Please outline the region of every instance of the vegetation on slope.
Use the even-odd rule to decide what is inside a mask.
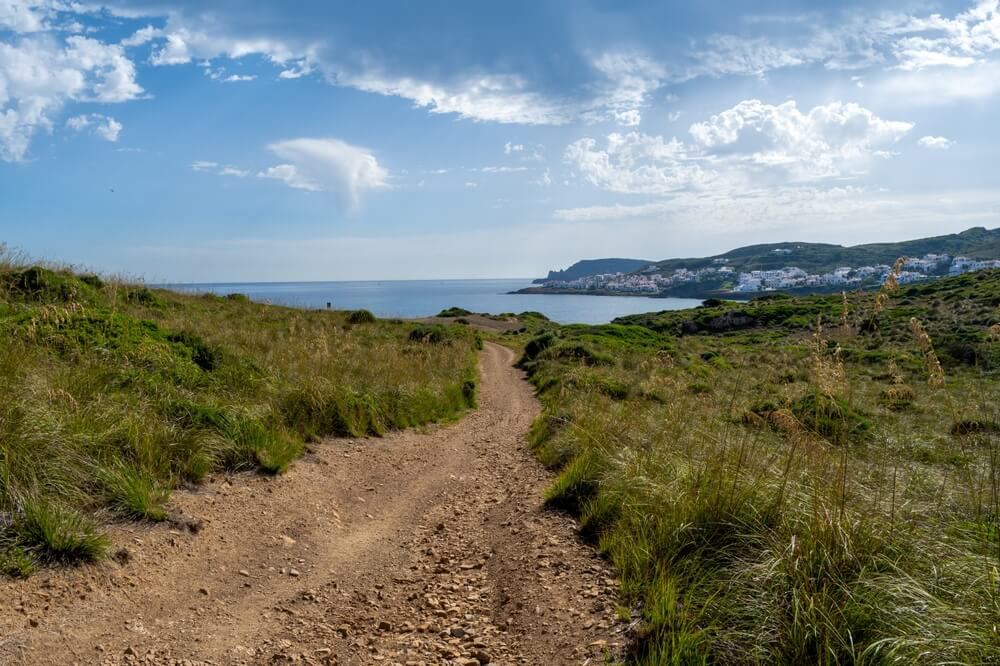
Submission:
[[[108,544],[99,525],[114,519],[163,520],[172,488],[200,482],[214,471],[258,470],[265,473],[281,473],[312,439],[326,435],[365,436],[454,416],[475,402],[476,335],[463,326],[436,327],[430,336],[414,325],[378,321],[368,312],[307,311],[256,304],[242,296],[184,295],[36,266],[26,266],[0,253],[0,574],[27,575],[37,564],[98,558]]]
[[[960,233],[893,243],[879,243],[850,246],[816,243],[790,242],[745,246],[713,257],[678,259],[671,259],[654,263],[660,271],[669,272],[681,267],[693,270],[711,266],[714,259],[727,259],[728,265],[739,271],[778,269],[787,266],[796,266],[808,272],[828,272],[840,266],[856,267],[864,265],[891,264],[899,256],[922,256],[929,253],[947,253],[953,256],[961,255],[985,259],[1000,258],[1000,228],[990,230],[976,226]]]
[[[523,344],[522,364],[545,405],[530,442],[542,460],[560,473],[547,495],[551,505],[579,514],[585,531],[613,561],[621,576],[623,610],[641,616],[640,633],[631,658],[638,664],[742,663],[996,663],[1000,652],[1000,403],[1000,272],[984,272],[917,286],[843,298],[763,299],[747,304],[711,303],[699,309],[625,318],[605,327],[539,325],[530,333],[506,338]]]

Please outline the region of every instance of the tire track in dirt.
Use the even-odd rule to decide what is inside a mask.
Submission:
[[[114,531],[119,554],[103,564],[40,574],[25,582],[0,581],[0,663],[51,664],[247,664],[270,663],[341,664],[596,664],[621,651],[626,625],[615,618],[615,582],[607,565],[577,538],[574,520],[541,508],[541,492],[551,478],[526,449],[525,436],[539,409],[530,387],[512,366],[513,351],[488,343],[481,357],[480,406],[455,424],[397,433],[378,439],[331,439],[319,444],[280,478],[245,475],[217,480],[196,490],[175,492],[176,515],[169,526],[123,525]]]

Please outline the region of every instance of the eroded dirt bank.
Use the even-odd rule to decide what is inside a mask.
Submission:
[[[248,664],[271,663],[342,664],[597,664],[621,648],[625,625],[615,620],[612,573],[576,536],[573,520],[541,509],[541,492],[550,478],[524,447],[524,437],[539,408],[529,386],[512,366],[513,352],[489,343],[482,355],[481,407],[453,425],[365,440],[332,439],[318,445],[283,476],[271,479],[252,475],[217,480],[196,491],[175,493],[176,517],[169,526],[125,526],[115,530],[117,556],[99,565],[39,573],[27,582],[0,581],[0,664]]]

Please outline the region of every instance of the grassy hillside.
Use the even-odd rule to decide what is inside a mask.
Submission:
[[[699,309],[626,318],[602,327],[538,325],[534,334],[505,336],[523,345],[522,363],[539,392],[545,410],[533,430],[532,445],[542,460],[560,473],[547,495],[550,504],[581,516],[584,532],[611,558],[622,580],[622,611],[642,620],[632,658],[638,664],[999,663],[1000,645],[1000,272],[984,272],[912,287],[843,298],[762,299],[748,304],[713,303]]]
[[[678,268],[696,269],[711,266],[714,258],[728,259],[728,265],[739,271],[778,269],[787,266],[796,266],[812,273],[827,272],[841,266],[857,267],[862,265],[891,264],[900,256],[919,257],[929,253],[947,253],[953,256],[961,255],[979,259],[1000,259],[1000,228],[990,230],[976,226],[960,233],[893,243],[866,244],[848,247],[830,244],[789,242],[748,246],[710,257],[677,259],[656,262],[656,266],[663,272],[671,272]],[[787,253],[775,253],[774,250],[787,250]]]
[[[198,484],[214,471],[258,470],[263,473],[281,473],[312,439],[326,435],[378,435],[388,430],[453,417],[475,402],[477,335],[462,326],[420,326],[376,320],[369,312],[308,311],[255,304],[241,296],[183,295],[73,273],[26,266],[0,254],[0,574],[27,575],[36,565],[98,558],[108,544],[99,526],[113,520],[162,520],[168,516],[170,491],[180,485]]]

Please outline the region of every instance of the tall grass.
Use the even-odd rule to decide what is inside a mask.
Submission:
[[[1000,424],[998,370],[954,362],[943,369],[926,328],[911,324],[915,337],[896,338],[863,323],[895,317],[894,289],[878,296],[875,315],[862,311],[848,317],[845,298],[813,332],[777,329],[713,336],[662,337],[658,351],[593,332],[587,344],[614,361],[597,366],[546,351],[579,339],[580,332],[564,328],[529,343],[524,361],[546,407],[530,440],[541,459],[561,472],[546,497],[553,506],[573,511],[619,572],[623,602],[639,611],[643,622],[631,658],[637,664],[743,663],[754,664],[998,663],[1000,654]],[[954,325],[966,325],[960,304],[940,314]],[[606,385],[626,385],[627,392],[603,390]],[[984,337],[992,322],[978,321]]]
[[[107,519],[162,520],[168,515],[170,490],[181,484],[201,483],[211,472],[253,470],[271,474],[283,472],[311,440],[330,435],[365,436],[454,416],[475,403],[476,337],[461,326],[435,341],[410,340],[415,326],[335,311],[308,311],[257,304],[243,297],[176,294],[122,281],[26,265],[22,256],[2,250],[0,264],[0,567],[21,576],[32,563],[98,557],[104,544],[98,524]]]

